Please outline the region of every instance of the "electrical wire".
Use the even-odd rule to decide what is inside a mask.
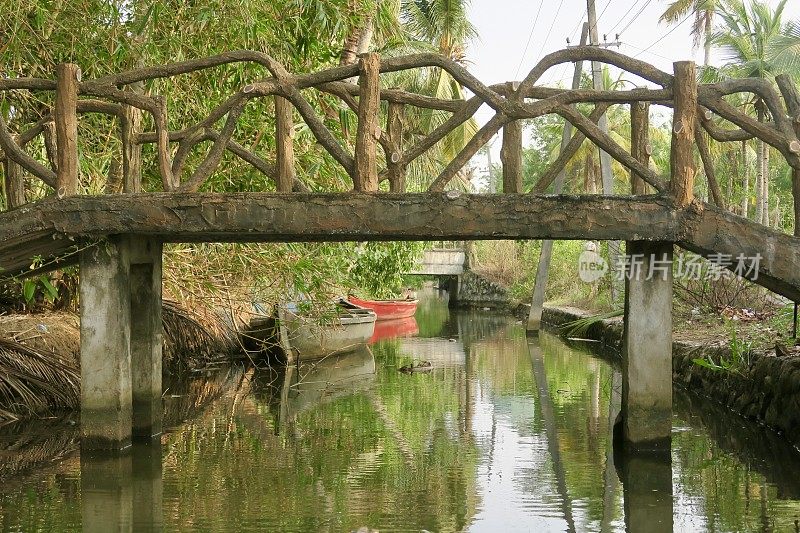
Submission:
[[[613,33],[614,29],[617,28],[628,15],[636,6],[641,0],[636,0],[631,6],[608,31],[609,34]]]
[[[533,24],[520,61],[515,73],[514,78],[517,78],[523,63],[533,35],[541,12],[542,7],[544,3],[542,0],[539,5]]]
[[[623,34],[633,23],[640,16],[644,10],[652,1],[653,0],[648,0],[640,9],[633,18],[631,18],[624,28],[620,30],[619,34]]]
[[[670,61],[673,61],[673,59],[657,53],[655,52],[649,51],[646,49],[637,46],[627,42],[623,42],[623,44],[641,52],[642,53],[647,53],[654,56]]]
[[[692,17],[693,13],[690,13],[687,17],[683,19],[680,23],[675,26],[668,32],[641,51],[632,57],[636,58],[643,53],[647,52],[654,46],[662,41],[681,26],[688,20]]]
[[[563,5],[564,0],[560,0],[558,7],[547,33],[538,53],[537,58],[540,58],[548,41],[558,16]]]

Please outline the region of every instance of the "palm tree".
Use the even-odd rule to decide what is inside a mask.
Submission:
[[[690,34],[693,36],[693,44],[696,50],[703,41],[704,51],[704,65],[710,65],[711,38],[714,17],[720,4],[720,0],[676,0],[670,4],[658,20],[670,24],[679,24],[689,15],[694,15],[694,20]]]
[[[787,73],[795,77],[800,77],[800,45],[786,50],[785,43],[794,39],[800,41],[797,21],[783,24],[782,17],[786,0],[781,0],[774,10],[765,3],[758,0],[752,0],[747,6],[740,0],[724,0],[717,12],[722,21],[710,38],[710,42],[722,50],[726,63],[718,69],[708,69],[720,77],[774,79],[778,74]],[[759,140],[756,155],[756,221],[769,225],[768,207],[769,203],[768,171],[769,150],[764,141]],[[750,102],[760,121],[766,120],[768,111],[761,98],[754,98]]]

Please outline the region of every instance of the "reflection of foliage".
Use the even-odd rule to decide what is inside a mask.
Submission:
[[[442,304],[435,298],[426,298],[424,297],[420,299],[415,316],[419,329],[419,337],[429,337],[440,336],[443,328],[449,317],[449,310],[447,306]]]
[[[356,248],[354,260],[350,273],[350,280],[352,285],[365,292],[367,296],[378,298],[391,298],[396,297],[400,294],[403,284],[403,273],[413,269],[415,262],[422,252],[424,244],[416,242],[369,242]]]

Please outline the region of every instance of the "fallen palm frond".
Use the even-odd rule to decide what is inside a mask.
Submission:
[[[624,310],[620,309],[604,313],[585,317],[562,324],[559,329],[562,334],[568,337],[585,337],[592,326],[607,319],[623,316]]]
[[[177,303],[169,300],[164,300],[162,315],[164,342],[164,367],[186,366],[195,367],[212,362],[219,359],[221,354],[230,351],[223,340],[225,336],[220,333],[225,330],[225,325],[215,317],[204,316],[201,323],[198,317],[182,307]]]
[[[11,340],[0,339],[0,422],[17,419],[24,415],[45,413],[53,409],[76,409],[80,402],[80,379],[78,369],[57,355],[38,351]]]

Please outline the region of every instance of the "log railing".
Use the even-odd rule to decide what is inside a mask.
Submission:
[[[154,162],[164,191],[195,192],[217,171],[225,153],[230,152],[273,180],[278,192],[304,191],[308,189],[298,177],[294,155],[294,110],[298,113],[321,146],[349,175],[355,191],[374,192],[386,179],[392,192],[405,192],[405,173],[409,165],[473,116],[480,106],[486,103],[495,113],[431,182],[429,191],[442,191],[484,144],[503,128],[504,192],[522,193],[521,120],[552,114],[560,115],[577,130],[554,163],[539,178],[531,192],[543,193],[587,138],[632,172],[633,193],[646,193],[645,184],[670,196],[678,207],[692,202],[694,144],[699,152],[714,202],[723,205],[703,131],[716,141],[739,141],[758,137],[780,152],[793,169],[795,205],[800,207],[800,95],[788,76],[778,77],[778,91],[767,80],[743,79],[696,85],[693,63],[676,63],[674,76],[642,61],[609,50],[591,46],[578,46],[546,55],[522,81],[486,86],[460,65],[434,53],[381,59],[376,53],[361,56],[358,63],[307,74],[292,74],[266,53],[238,51],[200,59],[135,69],[91,80],[82,80],[77,65],[59,64],[53,79],[24,78],[0,80],[0,94],[9,91],[54,91],[54,109],[33,124],[15,124],[14,132],[0,115],[0,159],[4,161],[6,201],[11,208],[25,201],[22,174],[26,172],[53,188],[59,197],[80,191],[77,128],[80,114],[99,113],[117,118],[121,150],[122,192],[141,192],[142,144],[156,145]],[[130,86],[233,64],[246,63],[262,66],[270,75],[245,85],[214,108],[207,117],[176,130],[169,130],[167,98],[129,90]],[[645,79],[657,87],[618,91],[566,90],[535,85],[546,71],[562,63],[598,60]],[[474,95],[464,100],[440,99],[395,88],[381,88],[381,75],[426,67],[442,68]],[[249,102],[267,98],[275,103],[275,161],[270,161],[235,140],[236,125]],[[659,175],[648,165],[647,106],[658,105],[674,108],[672,179]],[[353,153],[334,134],[301,91],[312,88],[339,98],[359,117]],[[596,124],[610,105],[632,104],[634,129],[631,154]],[[451,113],[444,122],[411,145],[404,136],[404,119],[408,106]],[[738,92],[750,92],[763,101],[773,121],[764,123],[730,105],[723,97]],[[44,136],[48,162],[33,156],[25,149],[39,135]],[[187,161],[203,141],[212,143],[197,167],[187,169]],[[592,103],[596,106],[588,116],[581,113],[571,104]],[[142,113],[151,115],[153,131],[141,131]],[[378,168],[377,146],[384,151],[384,168]]]

